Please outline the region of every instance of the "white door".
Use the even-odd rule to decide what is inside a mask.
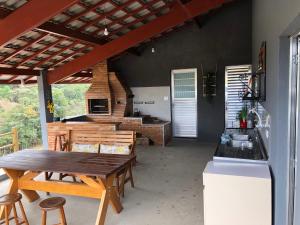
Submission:
[[[175,137],[197,137],[197,69],[181,69],[179,70],[172,70],[172,113],[173,135]]]

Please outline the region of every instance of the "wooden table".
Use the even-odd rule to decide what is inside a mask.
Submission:
[[[40,191],[94,198],[101,200],[95,225],[103,225],[105,221],[108,205],[111,204],[116,213],[121,213],[122,207],[119,198],[113,185],[117,171],[132,161],[134,157],[111,155],[101,155],[90,153],[66,152],[60,152],[40,150],[23,150],[18,152],[4,156],[0,158],[0,168],[3,168],[11,180],[8,193],[16,193],[20,189],[30,202],[37,200],[40,197],[36,191]],[[83,183],[75,183],[58,181],[54,180],[48,181],[42,181],[34,180],[37,176],[44,172],[51,172],[73,174],[80,179]],[[3,218],[4,210],[2,207],[0,213],[0,218]]]

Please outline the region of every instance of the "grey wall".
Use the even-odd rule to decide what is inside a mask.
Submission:
[[[133,109],[135,109],[139,110],[142,114],[146,115],[150,115],[166,121],[171,121],[171,114],[170,109],[171,105],[170,94],[170,87],[168,86],[163,86],[157,87],[135,87],[131,88],[132,92],[134,96],[133,101]],[[153,104],[147,104],[147,102],[153,102]]]
[[[128,54],[112,62],[113,69],[119,71],[120,75],[126,80],[130,87],[153,86],[165,86],[170,85],[171,69],[198,68],[198,115],[199,139],[206,141],[216,141],[224,128],[224,74],[225,66],[230,65],[251,64],[251,46],[252,42],[251,33],[251,0],[244,0],[238,1],[224,8],[210,19],[200,30],[195,23],[188,25],[179,31],[176,31],[150,44],[145,50],[141,56],[136,56]],[[217,96],[209,103],[202,95],[201,63],[203,64],[204,72],[211,72],[215,71],[216,64],[218,64],[217,85]],[[150,52],[153,46],[156,51],[154,54]]]
[[[267,41],[267,101],[263,104],[266,109],[271,115],[272,125],[270,140],[270,147],[269,151],[270,159],[270,164],[273,172],[274,180],[274,225],[284,225],[288,224],[287,220],[288,190],[288,162],[289,158],[288,141],[288,125],[289,119],[288,114],[289,92],[289,41],[288,36],[292,34],[297,30],[300,31],[300,23],[296,23],[300,10],[300,0],[253,0],[253,62],[257,65],[257,57],[260,45],[262,41]]]

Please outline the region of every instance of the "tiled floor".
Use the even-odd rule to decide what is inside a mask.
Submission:
[[[202,173],[206,164],[212,157],[216,145],[200,143],[194,140],[180,140],[175,140],[168,146],[164,148],[155,146],[143,147],[138,147],[138,163],[134,171],[136,187],[133,190],[128,182],[126,188],[125,197],[122,201],[124,209],[120,214],[115,214],[110,206],[106,220],[106,225],[203,225],[203,216]],[[98,200],[69,196],[65,196],[67,200],[66,211],[68,225],[92,225],[95,223],[96,215],[99,205]],[[31,225],[40,225],[41,213],[38,207],[38,202],[30,203],[24,198],[25,209]],[[0,184],[0,194],[4,194],[9,182],[5,181]],[[56,213],[52,211],[49,215],[49,224],[55,223]],[[43,199],[46,195],[41,193]]]

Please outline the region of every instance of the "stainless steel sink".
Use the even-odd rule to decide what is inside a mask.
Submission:
[[[252,141],[249,141],[249,135],[247,134],[232,134],[231,146],[237,148],[252,148],[253,146],[253,145]]]
[[[248,141],[249,139],[249,135],[247,134],[232,134],[232,138],[233,140],[242,141]]]

